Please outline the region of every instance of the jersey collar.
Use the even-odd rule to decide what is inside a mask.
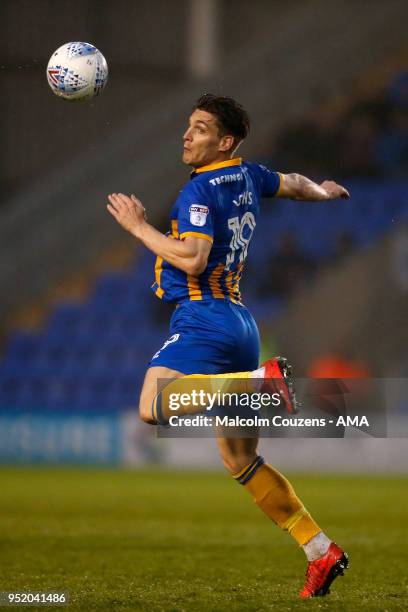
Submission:
[[[211,164],[200,167],[194,170],[191,174],[201,173],[215,170],[232,166],[237,166],[242,164],[242,158],[238,157],[221,162]]]

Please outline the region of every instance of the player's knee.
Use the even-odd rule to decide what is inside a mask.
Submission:
[[[150,402],[146,402],[141,400],[139,404],[139,415],[142,421],[149,424],[156,424],[156,422],[154,418],[153,419],[152,408]]]

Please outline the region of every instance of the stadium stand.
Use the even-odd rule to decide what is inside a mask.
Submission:
[[[146,253],[127,272],[103,274],[86,303],[61,303],[50,316],[44,329],[39,333],[17,332],[10,337],[0,369],[0,404],[9,408],[15,407],[69,410],[95,409],[108,411],[134,405],[147,362],[167,337],[167,326],[157,321],[157,311],[162,305],[148,289],[153,277],[153,256]],[[261,277],[250,273],[252,269],[263,269],[265,259],[273,260],[281,234],[291,231],[303,251],[318,267],[334,261],[336,244],[346,232],[352,237],[355,249],[369,248],[393,229],[394,224],[408,221],[408,208],[406,204],[406,183],[393,181],[373,182],[352,180],[347,184],[353,194],[352,201],[335,203],[328,206],[283,201],[265,202],[262,224],[258,226],[249,256],[249,267],[243,302],[250,307],[259,321],[269,321],[282,312],[286,297],[272,293],[260,295],[254,280]]]
[[[140,66],[137,80],[131,78],[133,67],[124,64],[125,48],[112,65],[130,80],[123,79],[123,105],[118,113],[124,121],[103,133],[92,133],[90,142],[82,135],[71,134],[68,121],[62,129],[69,137],[65,155],[57,159],[61,166],[19,192],[20,176],[14,176],[10,184],[4,183],[13,195],[4,206],[0,236],[0,276],[4,294],[0,308],[3,319],[15,308],[16,300],[29,301],[60,280],[62,275],[79,269],[123,237],[105,216],[104,206],[94,206],[118,183],[124,191],[134,189],[135,181],[152,203],[149,215],[155,224],[162,216],[163,184],[175,191],[184,176],[184,169],[175,165],[174,155],[190,103],[208,83],[185,80],[182,45],[178,45],[173,59],[165,69],[170,84],[177,72],[176,88],[164,99],[158,99],[158,86],[164,75],[147,64]],[[144,253],[128,271],[103,274],[86,301],[61,303],[54,309],[43,328],[36,332],[19,331],[10,335],[0,365],[0,406],[68,410],[113,410],[135,405],[147,361],[167,337],[167,327],[160,313],[161,304],[147,288],[153,279],[153,257]],[[336,86],[352,93],[354,76],[373,67],[385,51],[378,43],[375,57],[368,41],[385,31],[385,18],[394,25],[393,36],[379,37],[391,54],[399,50],[404,24],[398,17],[405,3],[392,0],[387,11],[372,12],[363,27],[349,16],[357,10],[353,3],[344,10],[320,1],[322,21],[318,23],[307,7],[298,1],[280,13],[273,27],[287,34],[270,37],[269,23],[254,52],[236,59],[223,86],[249,106],[263,127],[254,134],[245,153],[257,151],[271,158],[270,167],[307,173],[310,163],[308,156],[296,158],[296,167],[286,168],[284,154],[289,155],[287,126],[300,115],[316,111],[316,94],[307,87],[311,70],[324,75],[327,63],[337,62]],[[269,270],[279,262],[282,235],[291,238],[307,283],[314,284],[318,271],[354,251],[370,248],[397,226],[407,223],[406,182],[399,176],[390,178],[386,162],[390,151],[398,156],[404,171],[407,151],[398,145],[407,128],[401,122],[395,135],[394,109],[400,110],[407,82],[402,74],[390,84],[386,118],[377,114],[376,153],[375,181],[358,172],[345,183],[354,196],[350,202],[332,203],[328,206],[286,201],[265,202],[262,222],[256,229],[243,286],[243,300],[262,325],[282,316],[290,291],[281,291],[265,282]],[[15,149],[16,169],[31,180],[38,174],[36,150]],[[320,151],[314,170],[331,169],[324,163],[333,158],[321,138],[315,147],[309,140],[305,151]],[[99,115],[96,126],[116,108],[118,90],[106,90],[106,107],[91,110]],[[308,41],[308,55],[293,59],[286,53],[294,36]],[[33,133],[45,120],[46,108],[40,107],[48,92],[37,92],[36,104],[42,120],[30,123],[31,142],[38,142]],[[233,35],[238,36],[233,17],[238,7],[231,5],[224,18]],[[300,123],[298,132],[291,130],[296,154],[302,153],[300,133],[309,134]],[[51,140],[39,153],[47,170],[54,144]],[[274,136],[285,125],[276,150],[271,151],[265,133]],[[144,142],[164,142],[162,148],[146,151]],[[325,143],[345,125],[340,122],[333,131],[322,135]],[[27,102],[21,97],[16,109],[27,116]],[[330,98],[329,79],[317,99]],[[284,58],[291,71],[277,68],[276,58]],[[18,40],[8,56],[15,62],[19,51]],[[230,50],[230,58],[241,43],[240,35]],[[8,134],[9,139],[19,143],[23,138]],[[251,36],[256,36],[259,24],[254,24]],[[86,109],[81,118],[82,126],[87,122]],[[249,11],[245,3],[240,3],[240,11]],[[241,73],[250,75],[244,84]],[[348,24],[343,30],[339,19]],[[106,134],[106,149],[101,147]],[[127,89],[133,93],[127,100]]]

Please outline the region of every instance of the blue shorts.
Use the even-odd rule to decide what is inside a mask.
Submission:
[[[214,300],[204,301],[192,301],[184,302],[178,306],[172,316],[170,323],[170,336],[149,363],[147,367],[162,366],[175,370],[185,374],[218,374],[232,372],[249,371],[257,369],[259,361],[260,343],[258,329],[254,319],[248,310],[244,307],[226,300]]]

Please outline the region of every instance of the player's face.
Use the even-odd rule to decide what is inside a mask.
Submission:
[[[210,164],[225,159],[226,153],[223,149],[223,141],[225,137],[220,136],[216,117],[210,113],[202,110],[196,109],[189,118],[189,125],[183,137],[184,146],[183,151],[183,162],[193,167],[198,167]]]

